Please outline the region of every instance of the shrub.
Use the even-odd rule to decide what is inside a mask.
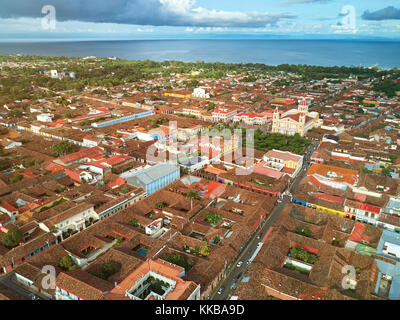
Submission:
[[[125,186],[120,189],[120,193],[125,194],[129,192],[131,190],[126,186]]]
[[[138,221],[134,218],[130,219],[127,223],[129,225],[134,227],[138,227],[139,225]]]
[[[311,231],[305,226],[300,226],[296,227],[295,233],[308,237],[312,236],[311,235]]]
[[[221,240],[221,237],[219,236],[214,236],[213,238],[213,242],[214,244],[218,244]]]

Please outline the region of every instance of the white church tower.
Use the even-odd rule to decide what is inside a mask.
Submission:
[[[273,133],[278,132],[278,130],[280,123],[280,115],[278,107],[275,109],[273,114],[272,131]]]
[[[308,103],[306,99],[304,97],[300,102],[298,106],[298,112],[306,114],[308,113]]]

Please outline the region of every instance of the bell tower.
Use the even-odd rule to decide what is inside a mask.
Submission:
[[[303,97],[303,98],[300,102],[298,107],[298,111],[301,113],[307,114],[308,112],[308,104],[307,100]]]
[[[277,132],[278,130],[280,118],[280,115],[278,107],[274,110],[273,116],[272,131],[273,132]]]

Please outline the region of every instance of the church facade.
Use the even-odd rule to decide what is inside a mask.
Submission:
[[[308,103],[304,98],[299,104],[297,109],[292,109],[280,115],[278,108],[275,111],[273,115],[272,128],[272,133],[279,133],[287,135],[294,135],[297,133],[301,136],[303,136],[316,125],[316,121],[318,120],[318,113],[314,112],[310,113],[308,111]]]

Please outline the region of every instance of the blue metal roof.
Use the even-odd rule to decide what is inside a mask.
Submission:
[[[396,260],[396,264],[385,262],[378,259],[375,259],[378,268],[381,273],[393,277],[389,293],[389,299],[398,300],[400,293],[400,260],[390,256],[391,259]],[[381,238],[378,245],[376,254],[384,257],[388,257],[387,255],[383,254],[382,250],[385,242],[391,242],[389,243],[400,245],[400,234],[387,230],[383,230]]]

